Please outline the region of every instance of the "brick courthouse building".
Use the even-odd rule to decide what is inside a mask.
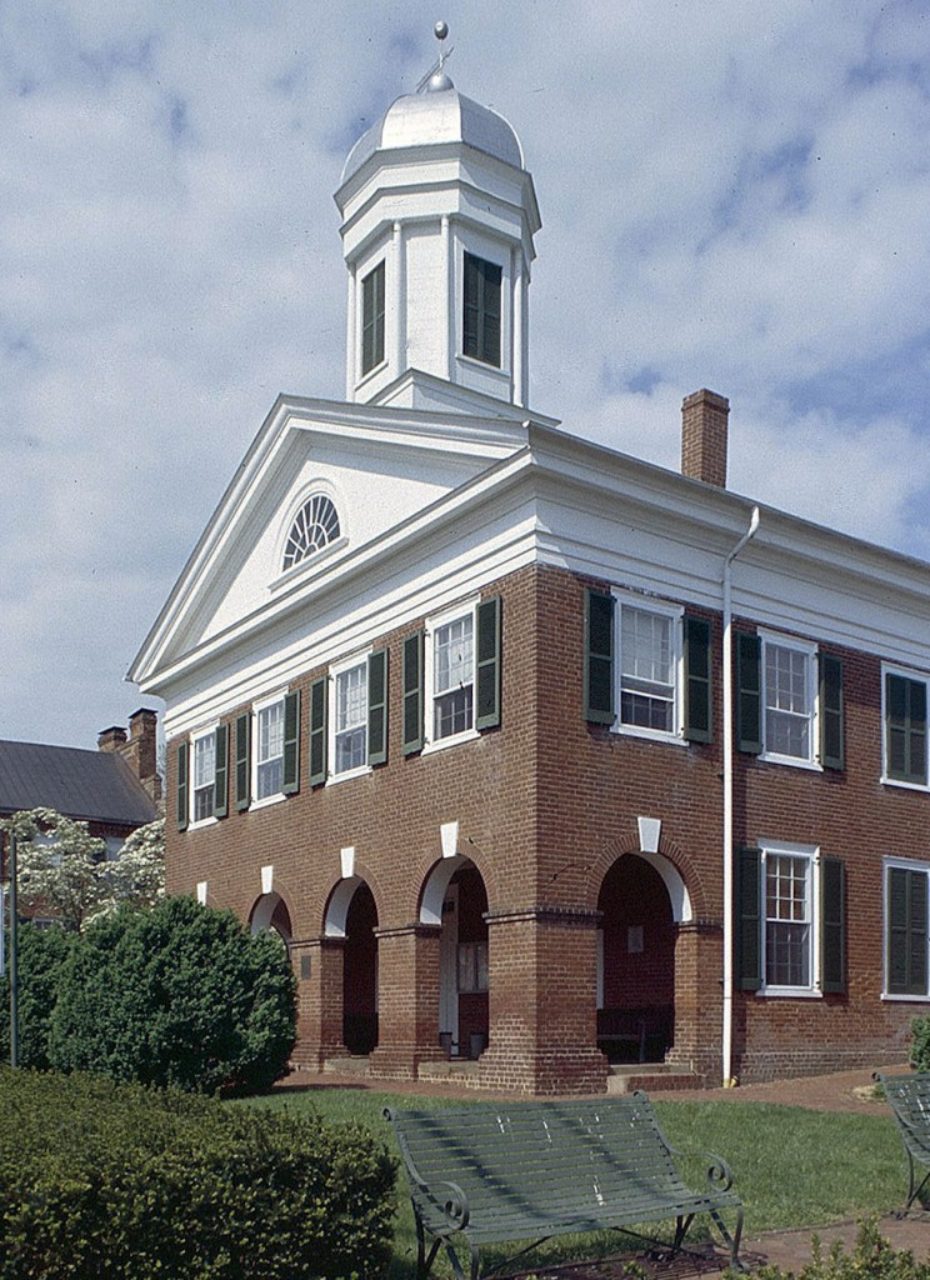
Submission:
[[[910,1017],[928,1007],[930,566],[744,499],[725,490],[728,402],[704,390],[684,401],[682,475],[584,441],[528,408],[528,288],[540,215],[518,139],[503,118],[460,95],[440,69],[423,93],[400,98],[351,151],[337,196],[348,275],[347,402],[281,396],[271,410],[134,663],[131,678],[168,702],[169,886],[282,933],[300,979],[298,1061],[318,1067],[352,1058],[374,1077],[435,1079],[453,1072],[473,1086],[537,1092],[605,1089],[612,1059],[659,1062],[712,1083],[900,1060]]]

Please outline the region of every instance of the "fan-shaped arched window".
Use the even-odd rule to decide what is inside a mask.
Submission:
[[[339,518],[334,504],[327,496],[318,493],[313,495],[303,504],[294,521],[285,545],[282,570],[287,570],[311,555],[320,551],[341,536]]]

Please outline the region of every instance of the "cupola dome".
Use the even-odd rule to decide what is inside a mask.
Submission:
[[[335,198],[342,216],[341,234],[349,279],[347,330],[347,398],[358,402],[399,404],[422,393],[425,374],[433,396],[471,408],[488,397],[525,407],[528,394],[528,292],[535,234],[541,226],[534,188],[516,132],[501,115],[458,92],[443,68],[445,54],[417,92],[399,97],[350,150]],[[440,22],[435,33],[443,41],[448,30]]]

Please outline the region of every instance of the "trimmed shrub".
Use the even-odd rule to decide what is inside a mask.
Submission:
[[[872,1219],[861,1224],[853,1251],[849,1254],[838,1241],[828,1251],[824,1250],[817,1237],[813,1238],[812,1260],[797,1273],[786,1273],[776,1266],[764,1266],[754,1273],[757,1280],[866,1280],[930,1280],[930,1261],[916,1261],[911,1251],[895,1251],[888,1240],[882,1237],[876,1222]],[[730,1270],[727,1274],[735,1278],[738,1273]]]
[[[914,1017],[911,1022],[911,1028],[912,1038],[909,1057],[911,1067],[917,1071],[923,1072],[930,1071],[930,1017]]]
[[[170,898],[149,911],[122,910],[91,925],[75,945],[63,969],[49,1037],[49,1060],[55,1068],[77,1071],[99,1071],[116,1079],[201,1092],[247,1093],[267,1088],[286,1071],[296,1029],[296,983],[288,956],[276,934],[251,935],[231,912],[202,907],[190,898]]]
[[[51,1014],[56,1000],[62,970],[74,942],[74,936],[57,927],[43,929],[29,923],[21,923],[18,933],[18,995],[19,1065],[42,1070],[49,1066],[48,1047]],[[6,975],[0,982],[0,1057],[4,1063],[10,1060],[10,980]]]
[[[317,1118],[257,1111],[171,1090],[163,1092],[78,1074],[69,1076],[0,1069],[0,1280],[208,1280],[370,1280],[382,1274],[389,1257],[393,1210],[394,1162],[370,1135],[355,1126],[330,1127]]]

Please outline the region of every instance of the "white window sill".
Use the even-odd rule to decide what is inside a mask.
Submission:
[[[252,801],[249,807],[249,812],[253,811],[271,806],[289,798],[282,792]]]
[[[930,1003],[930,995],[901,994],[897,993],[882,993],[881,998],[882,1002],[899,1003],[908,1003],[925,1004]]]
[[[327,778],[325,786],[329,786],[348,781],[372,773],[372,767],[368,764],[336,774],[330,774]]]
[[[812,760],[772,753],[763,752],[756,758],[765,763],[783,765],[820,773],[824,772],[823,767],[820,763]]]
[[[468,356],[461,352],[457,354],[456,360],[467,366],[495,375],[503,381],[510,381],[510,371],[501,365],[496,365],[482,360],[476,357]]]
[[[915,783],[904,780],[896,779],[883,774],[880,780],[883,785],[898,788],[926,793],[930,790],[928,784]]]
[[[389,361],[386,355],[381,361],[370,369],[360,374],[356,382],[355,387],[356,391],[362,389],[365,385],[387,369]]]
[[[758,990],[756,998],[773,998],[822,999],[823,995],[822,991],[807,988],[777,987],[771,986]]]
[[[429,741],[424,744],[420,754],[424,756],[463,743],[476,740],[481,736],[478,730],[473,728],[464,732],[434,741]]]
[[[691,745],[683,736],[645,728],[637,726],[626,725],[616,721],[610,727],[611,732],[618,735],[633,737],[645,740],[679,746],[686,746]]]
[[[203,829],[218,824],[218,819],[211,815],[210,817],[190,822],[187,829],[191,831]]]

